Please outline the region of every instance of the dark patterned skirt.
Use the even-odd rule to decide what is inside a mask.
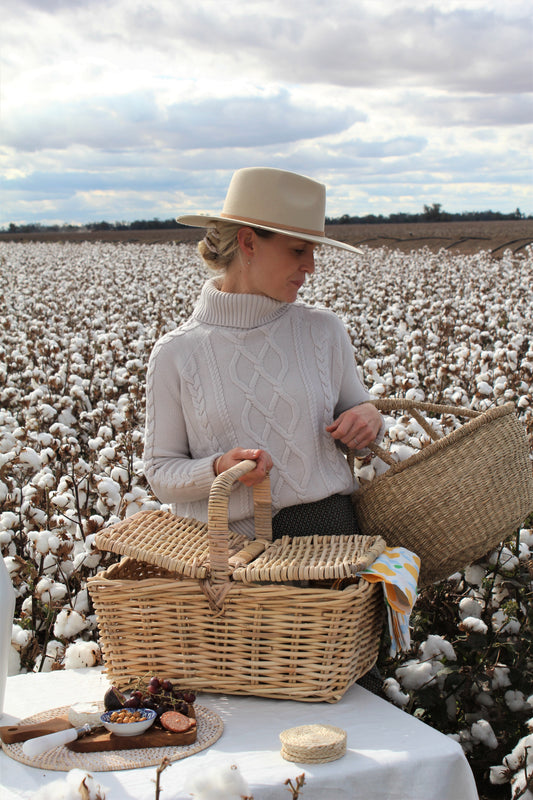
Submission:
[[[273,518],[272,522],[273,540],[278,539],[284,536],[295,537],[317,535],[350,535],[359,534],[356,516],[350,496],[337,494],[316,502],[296,505],[281,509]]]

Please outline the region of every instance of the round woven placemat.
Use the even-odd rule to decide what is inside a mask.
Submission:
[[[26,765],[41,769],[60,771],[68,771],[77,768],[93,772],[99,772],[141,768],[160,764],[163,758],[167,757],[171,762],[182,759],[208,748],[220,738],[224,727],[222,719],[213,711],[205,707],[195,705],[197,728],[197,740],[193,744],[182,746],[168,746],[126,750],[104,751],[84,753],[73,752],[65,746],[57,747],[34,758],[27,757],[23,751],[23,743],[2,744],[3,751],[10,757]],[[40,713],[22,720],[19,724],[27,724],[43,722],[58,716],[67,716],[69,705]]]
[[[295,762],[312,764],[313,763],[325,763],[339,759],[346,753],[347,741],[347,735],[343,729],[331,725],[309,724],[284,730],[280,735],[280,740],[282,744],[281,754],[284,759]]]

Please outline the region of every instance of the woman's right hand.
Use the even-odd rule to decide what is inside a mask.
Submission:
[[[256,468],[238,479],[246,486],[251,487],[261,482],[272,468],[273,464],[272,459],[267,451],[259,449],[234,448],[216,459],[213,466],[215,474],[218,475],[222,472],[227,470],[244,460],[251,460],[256,461]]]

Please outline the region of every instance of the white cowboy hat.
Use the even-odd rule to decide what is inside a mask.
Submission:
[[[187,215],[178,217],[177,221],[185,225],[196,227],[207,227],[217,221],[235,222],[244,226],[256,227],[278,233],[363,254],[361,250],[346,243],[325,237],[325,214],[326,188],[323,184],[304,176],[284,170],[260,167],[238,169],[233,175],[227,192],[222,212],[218,215]]]

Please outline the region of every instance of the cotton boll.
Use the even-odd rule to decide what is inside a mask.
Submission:
[[[403,425],[397,424],[393,425],[388,429],[387,434],[390,440],[394,442],[398,441],[402,441],[407,440],[408,434]]]
[[[405,461],[417,452],[416,450],[412,448],[407,445],[392,444],[390,449],[392,453],[396,456],[398,461]]]
[[[516,712],[526,710],[528,706],[524,695],[521,691],[517,690],[509,690],[505,692],[504,698],[507,705],[512,712]]]
[[[50,604],[50,597],[49,590],[53,582],[50,578],[41,578],[38,582],[35,588],[35,593],[38,598],[44,603]]]
[[[22,604],[21,609],[22,616],[27,616],[32,614],[32,612],[33,600],[31,596],[25,599]]]
[[[33,635],[31,631],[23,628],[15,622],[12,626],[11,642],[21,649],[27,646],[31,640]]]
[[[501,569],[508,572],[512,572],[519,564],[518,558],[513,554],[509,548],[504,546],[498,551],[494,551],[489,557],[489,563],[496,566],[498,563]]]
[[[484,708],[491,708],[494,704],[494,700],[492,696],[489,692],[481,692],[475,695],[475,699],[478,704]]]
[[[480,381],[477,385],[477,391],[480,395],[489,396],[493,393],[493,388],[485,381]]]
[[[470,565],[465,569],[464,574],[465,579],[470,585],[480,586],[486,574],[486,570],[480,565]]]
[[[505,583],[504,578],[500,575],[496,575],[492,591],[492,596],[494,600],[497,604],[501,604],[506,598],[510,596],[509,590]]]
[[[54,625],[54,635],[59,638],[69,639],[76,635],[86,628],[86,621],[78,612],[71,609],[62,609],[59,614]]]
[[[64,663],[65,669],[75,669],[96,666],[100,661],[101,652],[98,644],[94,642],[89,642],[78,639],[67,647],[65,652]]]
[[[533,529],[522,528],[519,532],[520,543],[526,544],[529,548],[533,548]]]
[[[404,689],[408,691],[418,689],[425,685],[429,685],[434,682],[434,670],[431,662],[421,662],[414,660],[408,660],[406,664],[396,669],[396,675]]]
[[[103,516],[107,516],[109,512],[109,509],[116,509],[120,503],[121,495],[120,485],[115,481],[110,478],[102,478],[97,484],[98,492],[100,496],[97,505],[98,509],[102,514]]]
[[[531,558],[531,554],[530,547],[526,544],[520,541],[518,551],[518,557],[520,561],[527,562]]]
[[[375,471],[372,465],[366,465],[356,471],[356,476],[360,481],[364,482],[368,482],[372,480],[375,476]]]
[[[435,658],[445,657],[449,661],[456,661],[457,657],[453,647],[450,642],[446,641],[441,635],[429,635],[425,642],[421,643],[419,650],[420,658],[424,660]]]
[[[459,629],[467,632],[472,633],[486,634],[488,630],[488,626],[481,620],[476,617],[465,617],[459,625]]]
[[[446,698],[446,711],[448,719],[452,720],[456,719],[457,715],[458,706],[457,701],[454,695],[452,695]]]
[[[86,615],[89,610],[89,597],[87,589],[83,589],[75,596],[73,604],[74,610],[83,615]]]
[[[20,463],[24,464],[31,468],[34,472],[38,472],[41,467],[41,460],[39,455],[33,448],[29,447],[24,447],[19,454],[19,459]]]
[[[511,682],[509,678],[509,668],[504,666],[495,666],[493,672],[493,676],[491,681],[492,689],[495,690],[499,688],[504,688],[511,685]]]
[[[483,610],[481,604],[475,599],[471,597],[463,597],[459,604],[459,617],[463,620],[467,617],[473,617],[480,618]]]
[[[35,548],[38,552],[44,555],[48,553],[50,549],[49,540],[52,535],[50,531],[45,530],[39,532],[34,540]]]
[[[141,504],[139,510],[166,510],[163,506],[159,501],[147,498],[149,496],[145,496],[142,500],[136,502]]]
[[[503,765],[496,766],[490,767],[489,778],[491,783],[496,785],[508,783],[510,779],[510,772],[508,767]]]
[[[406,393],[406,399],[410,401],[421,402],[425,401],[425,396],[424,392],[420,389],[416,388],[410,388]]]
[[[522,768],[527,756],[527,763],[529,764],[533,763],[533,734],[529,734],[520,740],[510,753],[505,757],[505,761],[513,772]]]
[[[45,653],[37,656],[33,669],[33,672],[48,672],[52,671],[54,664],[57,664],[64,652],[64,645],[60,642],[51,639],[47,644]]]
[[[465,753],[470,753],[473,749],[473,738],[470,729],[461,729],[459,733],[459,741]]]
[[[132,466],[134,474],[138,477],[140,477],[144,476],[144,462],[141,460],[134,460]]]
[[[7,485],[2,481],[0,481],[0,502],[4,502],[7,498],[9,494],[9,490]]]
[[[369,390],[369,394],[375,397],[380,397],[386,394],[386,386],[382,383],[375,383]]]
[[[501,609],[499,609],[491,616],[491,626],[495,632],[506,633],[513,635],[519,633],[521,627],[519,621],[515,618],[509,618],[505,612]]]
[[[241,800],[242,797],[250,796],[250,791],[237,766],[233,765],[230,767],[216,767],[199,774],[188,784],[187,789],[188,793],[193,795],[198,800],[233,800]]]
[[[101,449],[99,454],[101,462],[111,462],[115,459],[116,455],[116,448],[108,446]]]
[[[533,791],[526,786],[530,776],[526,777],[523,771],[519,771],[511,780],[512,798],[519,798],[522,800],[533,800]]]
[[[127,484],[129,477],[127,469],[119,466],[116,466],[111,469],[110,477],[116,482],[120,484]]]
[[[63,584],[59,582],[54,581],[51,586],[49,592],[50,598],[53,603],[58,602],[64,598],[67,594],[67,587]]]
[[[447,581],[454,583],[461,583],[463,579],[463,574],[460,572],[455,572],[448,576]]]
[[[58,779],[47,785],[41,786],[39,790],[33,794],[33,800],[106,800],[106,795],[107,789],[101,786],[90,773],[80,769],[73,769],[68,772],[65,778]]]
[[[383,687],[384,691],[388,699],[396,705],[403,708],[409,701],[409,695],[401,691],[400,685],[396,679],[392,677],[390,677],[384,680]]]
[[[483,719],[474,723],[471,727],[472,740],[477,743],[484,744],[490,749],[496,749],[498,746],[498,742],[491,725],[488,721]]]
[[[18,516],[13,512],[6,511],[0,514],[0,530],[13,530],[17,526],[18,522]]]

